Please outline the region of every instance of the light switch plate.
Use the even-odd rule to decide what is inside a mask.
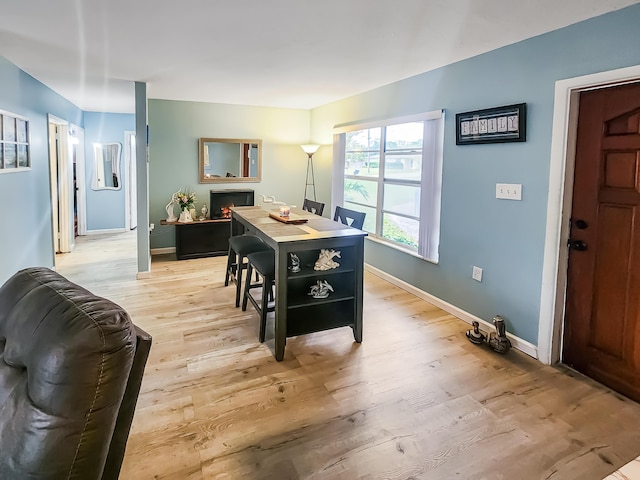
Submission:
[[[510,184],[496,183],[496,199],[522,200],[522,184]]]
[[[476,280],[476,281],[480,282],[482,281],[482,277],[483,269],[477,266],[473,266],[472,271],[472,279]]]

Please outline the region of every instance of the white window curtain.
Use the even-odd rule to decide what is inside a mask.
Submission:
[[[421,187],[419,239],[416,255],[431,262],[437,263],[440,232],[440,218],[443,150],[444,136],[444,110],[437,110],[420,114],[386,119],[362,121],[334,126],[332,197],[332,212],[336,206],[344,204],[345,168],[346,133],[356,131],[415,122],[424,122],[423,149]],[[405,250],[402,246],[381,236],[382,222],[378,221],[376,227],[377,232],[370,232],[371,236],[399,249]],[[378,201],[376,208],[381,219],[383,210],[382,202]],[[384,177],[380,182],[385,183]]]

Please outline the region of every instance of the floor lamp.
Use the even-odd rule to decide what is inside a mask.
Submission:
[[[308,161],[307,168],[305,189],[304,198],[308,198],[307,195],[307,190],[309,186],[313,186],[313,200],[317,201],[316,195],[314,174],[312,156],[318,149],[320,145],[310,144],[302,145],[301,144],[301,148],[307,153],[308,157]],[[309,173],[311,173],[311,181],[309,178]]]

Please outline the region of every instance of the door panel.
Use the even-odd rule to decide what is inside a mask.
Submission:
[[[598,237],[595,277],[608,288],[595,288],[593,300],[593,319],[610,319],[606,321],[594,321],[590,335],[591,346],[610,355],[617,357],[622,350],[622,341],[624,326],[626,298],[625,294],[628,282],[627,260],[629,256],[629,249],[633,211],[628,208],[622,208],[606,205],[602,205],[600,211],[598,224],[604,233]],[[615,231],[617,235],[609,235],[605,233]],[[609,290],[619,293],[614,295],[610,294]]]
[[[640,187],[640,85],[634,84],[581,93],[580,98],[570,245],[577,248],[570,249],[569,258],[563,361],[589,376],[635,399],[640,401],[640,310],[638,306],[640,295]]]

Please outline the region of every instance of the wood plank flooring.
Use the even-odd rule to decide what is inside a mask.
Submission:
[[[57,270],[68,278],[126,307],[135,323],[153,335],[153,342],[120,479],[245,479],[254,480],[455,479],[602,479],[640,454],[640,405],[566,368],[546,366],[515,350],[504,356],[468,342],[464,335],[470,325],[373,275],[365,274],[364,342],[356,345],[349,327],[288,339],[284,362],[274,361],[272,325],[269,321],[266,343],[258,343],[258,317],[250,305],[246,313],[234,307],[234,286],[223,287],[225,257],[175,261],[173,255],[154,256],[150,278],[136,280],[135,233],[78,237],[75,252],[57,258]]]

